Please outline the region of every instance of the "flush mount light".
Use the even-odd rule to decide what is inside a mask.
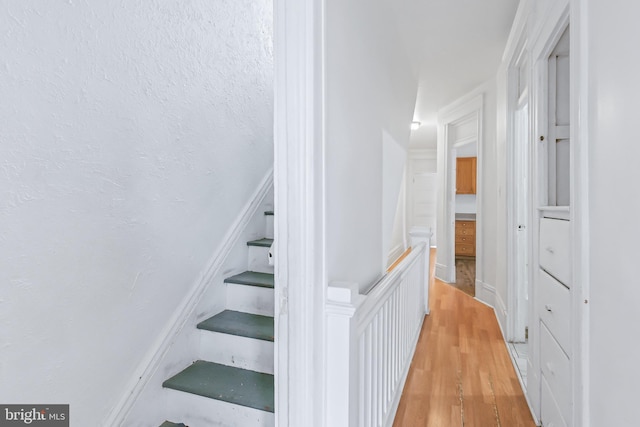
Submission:
[[[411,130],[417,130],[421,125],[422,124],[418,121],[413,121],[411,124]]]

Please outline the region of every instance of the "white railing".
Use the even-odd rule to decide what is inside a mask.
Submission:
[[[327,427],[379,427],[392,425],[425,314],[428,312],[429,232],[421,230],[412,230],[412,252],[365,295],[359,293],[357,283],[333,283],[329,286],[326,307],[327,361],[327,385],[326,389]]]

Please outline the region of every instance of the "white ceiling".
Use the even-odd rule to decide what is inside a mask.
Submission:
[[[419,74],[419,84],[414,119],[420,121],[423,125],[420,129],[412,132],[411,148],[436,148],[436,130],[435,123],[438,110],[495,76],[518,5],[518,0],[390,0],[396,16],[401,36]]]

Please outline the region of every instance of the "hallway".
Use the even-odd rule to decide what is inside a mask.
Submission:
[[[432,270],[430,291],[431,313],[425,320],[394,423],[395,427],[408,426],[453,427],[461,426],[484,427],[496,426],[501,427],[535,426],[492,309],[475,300],[464,293],[434,278]]]

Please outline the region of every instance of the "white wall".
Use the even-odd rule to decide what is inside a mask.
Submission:
[[[326,115],[326,236],[327,269],[328,281],[353,281],[365,287],[378,278],[382,271],[380,259],[383,252],[383,244],[380,232],[383,228],[382,207],[383,162],[382,157],[383,131],[392,137],[401,148],[407,149],[417,89],[417,77],[412,74],[408,57],[399,49],[400,39],[392,22],[388,2],[381,0],[372,1],[358,0],[346,2],[341,0],[327,0],[326,5],[326,67],[325,71],[326,97],[325,109]]]
[[[590,425],[594,427],[605,425],[628,426],[637,424],[637,387],[640,380],[640,346],[637,340],[637,326],[640,322],[640,287],[638,283],[637,263],[640,256],[637,241],[637,214],[640,210],[640,199],[638,193],[640,146],[638,142],[637,113],[640,109],[640,57],[637,52],[626,48],[630,40],[637,40],[640,36],[637,18],[640,14],[640,3],[620,1],[590,0],[581,3],[584,13],[581,23],[589,39],[581,39],[589,81],[584,94],[588,95],[588,118],[584,122],[587,126],[588,141],[577,143],[588,144],[589,215],[588,236],[590,240],[588,258],[590,295],[588,306],[590,310],[589,349],[590,399],[588,403],[591,413]]]
[[[482,251],[483,255],[480,258],[482,264],[476,267],[476,280],[486,284],[489,289],[496,287],[497,271],[497,263],[501,262],[498,252],[498,239],[496,235],[499,222],[498,217],[498,196],[503,190],[502,186],[498,186],[496,164],[497,153],[496,144],[496,83],[493,79],[483,85],[484,97],[484,110],[482,127],[483,131],[483,142],[478,151],[482,150],[479,154],[482,164],[478,168],[480,176],[478,190],[482,203],[476,207],[482,222],[477,222],[476,228],[481,227],[482,240],[481,245],[477,250]]]
[[[0,281],[3,285],[0,301],[0,400],[4,403],[70,403],[74,425],[97,425],[114,405],[135,369],[187,291],[192,287],[225,233],[272,163],[272,8],[269,1],[163,1],[48,2],[28,0],[2,3],[0,17],[0,121],[0,162],[3,166],[0,181]]]
[[[404,225],[405,215],[404,207],[405,191],[404,179],[408,154],[406,148],[385,131],[383,135],[382,146],[382,225],[381,229],[382,241],[382,249],[381,258],[383,271],[396,260],[398,251],[405,252],[406,232]]]
[[[466,194],[457,194],[455,197],[455,213],[460,213],[475,214],[477,211],[476,199],[477,199],[476,195]]]

